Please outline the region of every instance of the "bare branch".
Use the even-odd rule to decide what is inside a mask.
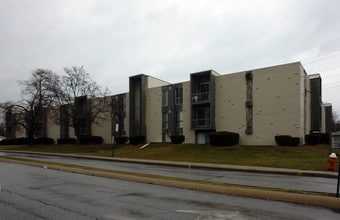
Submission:
[[[22,100],[16,103],[4,103],[2,106],[10,116],[9,120],[10,120],[14,123],[16,127],[23,127],[26,131],[29,140],[29,144],[33,144],[34,135],[38,128],[43,116],[44,112],[54,104],[54,92],[56,89],[59,81],[58,76],[49,70],[43,69],[38,69],[33,72],[28,80],[20,81],[18,82],[22,89]]]
[[[111,103],[110,98],[106,98],[109,92],[109,89],[102,90],[100,86],[96,82],[92,80],[89,74],[85,71],[83,66],[79,67],[74,66],[70,68],[65,67],[64,70],[65,74],[61,78],[59,82],[58,88],[55,92],[55,96],[59,106],[59,114],[54,115],[57,117],[60,124],[68,123],[68,126],[73,127],[75,131],[78,141],[81,134],[80,130],[85,128],[93,123],[99,123],[104,120],[109,119],[109,117],[104,117],[110,108]]]

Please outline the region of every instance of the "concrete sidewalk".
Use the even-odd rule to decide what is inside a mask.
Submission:
[[[204,169],[221,170],[231,171],[246,172],[262,173],[275,174],[287,175],[300,176],[323,177],[328,178],[338,178],[338,172],[324,171],[316,171],[293,169],[280,168],[262,167],[251,166],[231,165],[222,164],[200,163],[185,162],[167,161],[155,160],[135,159],[125,158],[107,157],[93,156],[74,154],[49,153],[41,152],[18,151],[6,150],[0,150],[0,152],[11,152],[16,153],[35,154],[53,156],[57,156],[78,158],[99,160],[120,162],[137,163],[150,164],[154,165],[171,166],[184,167]]]

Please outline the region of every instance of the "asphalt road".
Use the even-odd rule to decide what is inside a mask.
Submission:
[[[299,190],[318,192],[335,193],[336,191],[337,179],[318,177],[294,176],[271,174],[264,174],[248,172],[223,171],[219,170],[210,170],[166,166],[154,165],[131,163],[85,159],[51,156],[38,155],[15,153],[0,152],[0,155],[49,161],[64,163],[81,165],[115,170],[126,171],[159,175],[192,179],[235,184],[268,187],[275,188]]]
[[[340,219],[340,213],[332,210],[310,206],[231,196],[178,189],[153,185],[130,182],[77,174],[22,165],[0,162],[0,219],[23,219],[27,220],[34,219],[153,219],[281,219]]]

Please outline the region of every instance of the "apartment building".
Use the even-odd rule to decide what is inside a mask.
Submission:
[[[44,108],[38,113],[37,120],[35,123],[35,130],[33,134],[34,138],[43,137],[50,137],[56,140],[60,137],[59,129],[59,125],[55,123],[54,117],[52,117],[53,109],[48,109]],[[15,109],[9,108],[5,114],[5,120],[6,132],[5,137],[9,139],[23,137],[27,137],[26,130],[23,124],[25,120],[22,114],[17,110],[19,109]]]
[[[80,97],[75,100],[79,106],[81,118],[83,124],[81,132],[85,135],[94,135],[103,137],[105,143],[113,143],[114,137],[123,136],[146,136],[146,142],[170,142],[170,135],[185,135],[185,143],[208,143],[208,133],[215,131],[227,131],[239,133],[241,145],[275,145],[275,135],[289,135],[300,138],[302,145],[304,141],[304,135],[316,132],[331,132],[332,116],[332,109],[331,104],[323,104],[322,95],[321,78],[319,74],[308,75],[300,62],[292,63],[227,74],[220,74],[213,70],[192,73],[188,75],[189,81],[174,83],[174,84],[143,74],[129,77],[129,92],[112,96],[112,107],[111,114],[105,115],[109,119],[92,125],[87,118],[91,110],[91,104],[92,100],[87,97]],[[55,138],[64,137],[74,137],[74,132],[68,125],[67,119],[62,121],[57,125],[46,119],[47,127],[43,130],[47,136]],[[11,125],[9,120],[7,125]]]
[[[320,74],[308,75],[301,64],[298,62],[228,74],[220,74],[213,70],[191,73],[189,81],[173,84],[162,82],[148,85],[149,75],[130,76],[130,89],[128,94],[134,97],[125,103],[130,106],[129,135],[145,135],[148,142],[169,142],[169,135],[184,134],[187,143],[208,143],[208,132],[219,131],[227,131],[240,133],[240,145],[275,145],[275,135],[289,135],[300,138],[303,145],[304,135],[316,132],[329,132],[331,122],[330,118],[331,106],[322,104],[321,91],[321,79]]]

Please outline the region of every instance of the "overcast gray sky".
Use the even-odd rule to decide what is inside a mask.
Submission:
[[[101,86],[107,87],[115,94],[128,91],[128,76],[143,73],[174,83],[189,80],[190,73],[209,69],[213,69],[222,74],[235,72],[292,62],[301,61],[309,74],[320,73],[323,79],[323,102],[332,102],[334,110],[340,113],[340,1],[336,0],[219,0],[126,0],[122,1],[108,0],[0,0],[0,102],[20,99],[20,89],[16,81],[27,79],[33,70],[39,68],[47,68],[61,74],[65,66],[83,66]]]

